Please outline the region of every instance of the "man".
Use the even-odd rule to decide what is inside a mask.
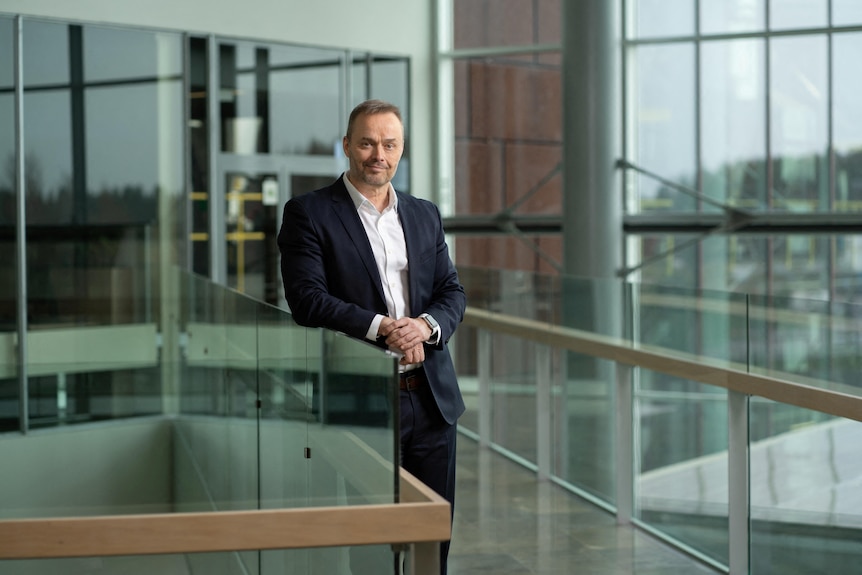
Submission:
[[[462,318],[467,300],[446,246],[439,209],[432,203],[396,191],[391,185],[404,149],[404,127],[398,107],[379,100],[364,101],[352,111],[342,144],[350,168],[330,186],[294,198],[286,203],[278,240],[286,298],[295,319],[301,325],[327,328],[376,342],[400,355],[400,404],[401,466],[448,500],[454,511],[456,422],[465,409],[447,344]],[[441,573],[445,574],[449,542],[441,544]]]

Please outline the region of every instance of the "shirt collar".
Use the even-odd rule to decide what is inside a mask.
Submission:
[[[347,176],[348,172],[345,171],[342,178],[346,188],[357,210],[366,202],[370,205],[371,203],[366,197],[362,195],[354,185],[350,181]],[[388,191],[389,201],[388,208],[391,208],[397,211],[398,203],[398,199],[390,182]]]

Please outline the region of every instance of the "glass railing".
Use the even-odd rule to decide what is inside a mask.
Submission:
[[[857,419],[842,404],[862,398],[859,367],[862,308],[846,303],[811,301],[702,290],[470,268],[458,270],[472,308],[547,326],[550,335],[581,334],[600,342],[613,342],[621,350],[639,350],[686,363],[687,377],[676,363],[662,371],[661,362],[632,370],[625,389],[616,381],[624,363],[543,343],[559,339],[518,334],[516,329],[496,331],[468,316],[452,344],[468,410],[460,422],[461,430],[611,511],[618,510],[620,482],[633,488],[631,520],[706,562],[725,569],[741,556],[753,574],[851,572],[862,558],[862,501],[857,494],[862,472],[852,448],[862,436],[862,409]],[[734,447],[729,438],[741,429],[730,415],[731,401],[746,397],[745,438],[748,530],[747,550],[732,549],[730,484],[740,470],[729,466]],[[736,391],[737,374],[765,376],[788,384],[786,395],[767,399],[759,394],[765,387]],[[619,425],[620,389],[631,390],[629,424]],[[713,385],[697,375],[699,366],[720,368],[726,381]],[[622,477],[618,454],[627,444],[632,453],[632,477]]]
[[[41,424],[25,433],[11,431],[0,437],[0,520],[54,517],[79,517],[332,507],[397,503],[399,486],[398,445],[395,432],[397,361],[378,348],[331,331],[303,328],[294,323],[289,313],[192,275],[178,272],[174,294],[157,301],[158,322],[103,326],[97,332],[75,334],[73,329],[41,327],[30,335],[33,379],[53,381],[51,392],[38,397],[46,406],[31,401],[32,418]],[[135,557],[136,567],[152,573],[169,573],[171,564],[188,564],[191,573],[282,573],[287,564],[301,572],[336,572],[329,568],[347,561],[355,566],[392,565],[392,548],[385,546],[257,551]],[[1,573],[73,572],[84,559],[0,561]],[[76,412],[90,417],[58,417],[74,401]],[[70,372],[91,385],[69,386]],[[114,358],[108,350],[133,347],[138,361],[129,350]],[[98,559],[106,565],[122,565],[126,558]],[[80,353],[67,353],[61,346],[74,344]],[[38,413],[53,413],[52,419],[39,419]]]

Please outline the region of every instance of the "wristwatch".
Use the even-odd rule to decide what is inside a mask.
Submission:
[[[440,329],[438,322],[430,315],[426,313],[422,313],[419,317],[423,319],[428,324],[431,329],[431,334],[429,338],[428,337],[428,342],[435,342],[439,333]]]

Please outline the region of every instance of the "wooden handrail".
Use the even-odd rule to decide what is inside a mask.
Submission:
[[[449,540],[451,532],[450,508],[448,502],[422,484],[406,471],[401,470],[401,487],[405,502],[393,504],[222,512],[0,520],[0,559],[27,559],[206,552],[394,544],[408,544]]]
[[[467,307],[464,319],[465,325],[488,330],[496,334],[505,334],[554,347],[643,368],[673,376],[721,387],[749,395],[756,396],[862,422],[862,390],[845,385],[786,373],[763,370],[747,371],[745,366],[722,360],[634,342],[628,340],[475,308]]]

